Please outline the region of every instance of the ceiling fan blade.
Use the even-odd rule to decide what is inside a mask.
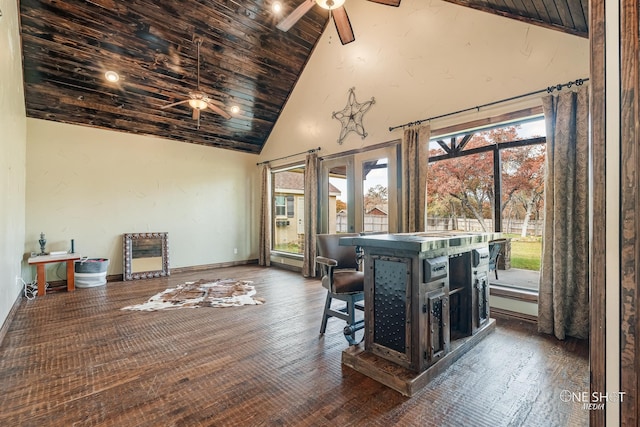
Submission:
[[[207,102],[208,107],[213,111],[228,120],[229,119],[231,118],[231,115],[217,106],[209,102]]]
[[[332,10],[333,17],[336,28],[342,44],[343,45],[347,44],[354,41],[355,39],[354,33],[344,6],[340,7]]]
[[[159,107],[162,109],[164,109],[178,105],[189,102],[189,99],[185,100],[184,100],[176,102],[166,105]]]
[[[368,1],[385,5],[398,7],[400,5],[400,1],[402,0],[370,0]]]
[[[315,0],[304,0],[304,2],[300,5],[286,17],[275,26],[280,30],[286,32],[305,14],[316,4]]]
[[[192,116],[193,120],[199,120],[200,116],[200,110],[196,108],[193,108]]]

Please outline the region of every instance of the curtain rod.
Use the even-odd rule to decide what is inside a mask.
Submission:
[[[574,81],[570,81],[566,83],[547,87],[547,88],[508,98],[473,107],[468,108],[445,114],[399,125],[393,127],[389,127],[389,132],[399,128],[403,128],[420,124],[424,122],[441,118],[465,112],[476,110],[478,111],[482,108],[526,97],[545,92],[551,93],[555,90],[561,91],[560,90],[565,87],[569,88],[574,85],[579,86],[583,85],[585,82],[590,81],[589,78],[577,79]]]
[[[319,148],[312,149],[305,151],[274,159],[257,163],[255,164],[258,166],[262,165],[267,164],[274,161],[281,160],[296,156],[303,154],[309,154],[320,151],[322,147],[317,147]]]

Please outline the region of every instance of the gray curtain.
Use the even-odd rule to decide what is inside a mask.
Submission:
[[[261,184],[261,197],[260,224],[259,247],[259,265],[266,266],[270,266],[271,236],[271,198],[270,179],[271,173],[269,165],[263,165],[262,169]]]
[[[575,92],[565,92],[555,96],[550,95],[543,98],[543,109],[546,123],[547,141],[545,187],[545,213],[538,310],[538,331],[554,335],[559,339],[569,336],[585,339],[589,337],[589,266],[588,165],[588,115],[589,107],[588,88],[584,86]]]
[[[302,273],[304,277],[315,277],[316,273],[316,244],[317,222],[318,184],[318,158],[316,153],[312,153],[307,155],[305,163],[304,188],[304,252]]]
[[[425,231],[426,219],[426,182],[428,166],[428,146],[430,135],[430,125],[409,128],[404,131],[402,146],[402,186],[403,190],[402,199],[402,219],[401,224],[403,232],[412,232]]]

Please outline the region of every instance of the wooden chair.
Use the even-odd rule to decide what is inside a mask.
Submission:
[[[318,234],[317,239],[317,253],[316,262],[321,265],[323,270],[322,285],[328,290],[321,323],[320,336],[325,333],[327,321],[330,317],[337,317],[347,322],[344,332],[345,336],[350,345],[357,344],[355,335],[356,329],[362,329],[363,325],[354,330],[351,326],[356,324],[355,315],[355,310],[363,310],[362,305],[356,303],[364,299],[364,273],[360,271],[357,253],[355,246],[339,246],[339,238],[357,236],[358,234]],[[332,303],[333,299],[344,301],[345,307],[338,309],[332,309]]]

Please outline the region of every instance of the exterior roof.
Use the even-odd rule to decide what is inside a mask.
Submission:
[[[374,207],[367,212],[367,214],[373,215],[386,216],[388,215],[388,212],[380,207]]]
[[[287,192],[284,190],[292,190],[292,192],[301,193],[304,191],[304,173],[285,171],[283,172],[274,173],[274,185],[277,192]],[[329,182],[329,193],[332,195],[340,195],[341,191]]]

